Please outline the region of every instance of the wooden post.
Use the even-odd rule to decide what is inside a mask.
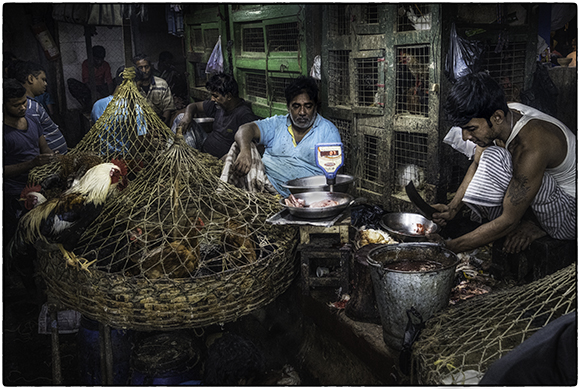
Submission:
[[[85,43],[87,54],[88,59],[89,79],[89,85],[91,93],[91,104],[97,100],[96,86],[95,79],[95,72],[93,59],[92,46],[91,32],[94,27],[89,26],[84,24],[84,29]]]
[[[48,309],[50,317],[51,336],[52,350],[52,365],[53,385],[62,385],[61,363],[60,356],[59,345],[58,310],[56,304],[49,302]]]
[[[99,322],[99,335],[100,353],[102,385],[113,385],[113,364],[112,360],[113,358],[111,338],[111,328],[107,325],[103,324]]]

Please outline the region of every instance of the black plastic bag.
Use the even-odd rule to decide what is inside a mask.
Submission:
[[[399,366],[401,370],[405,375],[409,375],[411,369],[412,349],[412,345],[417,339],[421,331],[425,326],[422,316],[413,306],[405,312],[407,313],[408,320],[405,333],[404,334],[402,350],[399,359]]]
[[[540,62],[536,62],[536,69],[533,76],[533,82],[531,88],[520,93],[520,98],[522,103],[537,109],[549,115],[554,116],[556,115],[558,110],[557,99],[559,91],[557,87],[551,79],[547,69]]]
[[[351,225],[357,227],[366,226],[367,229],[381,229],[380,224],[381,219],[385,212],[380,206],[376,205],[361,204],[351,207]]]
[[[454,22],[451,27],[450,38],[450,42],[449,51],[446,57],[445,64],[445,73],[451,83],[455,83],[458,79],[467,74],[479,72],[481,69],[482,54],[484,50],[484,46],[482,42],[474,40],[469,40],[458,36]]]

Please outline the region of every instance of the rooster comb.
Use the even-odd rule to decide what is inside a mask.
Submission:
[[[30,192],[40,192],[42,188],[41,185],[36,185],[34,186],[28,185],[21,191],[20,198],[25,199]]]
[[[127,167],[126,163],[122,160],[118,159],[111,159],[111,163],[112,163],[119,167],[119,168],[121,172],[121,176],[126,176],[127,174]]]

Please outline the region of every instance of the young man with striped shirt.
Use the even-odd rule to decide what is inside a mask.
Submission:
[[[464,252],[490,243],[505,236],[503,250],[508,253],[517,253],[527,248],[534,240],[547,235],[555,239],[572,240],[576,238],[576,137],[562,122],[533,108],[517,103],[506,104],[503,89],[486,72],[463,76],[452,88],[445,107],[452,125],[462,127],[463,140],[470,140],[477,145],[474,160],[454,198],[448,205],[438,204],[433,206],[441,212],[433,214],[436,224],[444,225],[455,216],[465,203],[472,209],[472,219],[485,222],[472,232],[445,242],[446,247],[455,252]]]

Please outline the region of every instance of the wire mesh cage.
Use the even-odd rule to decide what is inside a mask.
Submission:
[[[396,89],[396,114],[402,114],[406,113],[415,115],[428,116],[429,90],[429,77],[430,49],[428,45],[412,45],[408,46],[397,46],[396,50],[397,56]]]
[[[503,33],[499,33],[497,45],[492,49],[484,50],[483,67],[489,71],[490,76],[496,80],[503,88],[507,101],[520,101],[520,92],[524,89],[525,81],[526,49],[527,41],[509,41],[509,38]]]
[[[370,135],[365,133],[363,144],[364,155],[363,160],[363,179],[373,182],[379,182],[380,178],[379,151],[379,144],[380,140],[378,136]]]
[[[202,50],[204,49],[203,32],[201,26],[198,27],[200,28],[192,28],[191,30],[190,41],[190,47],[191,51]]]
[[[277,77],[271,76],[269,80],[270,81],[271,89],[272,101],[280,103],[286,104],[285,90],[288,85],[292,83],[293,78],[285,77]]]
[[[362,18],[361,22],[365,24],[379,24],[379,5],[375,3],[361,4],[361,18]]]
[[[398,7],[397,22],[396,31],[401,32],[419,30],[427,30],[431,28],[429,8],[429,4],[422,4],[415,3],[411,4],[400,4]]]
[[[350,82],[349,59],[350,50],[329,50],[328,77],[328,99],[329,105],[336,106],[341,105],[348,106],[350,103]]]
[[[244,73],[245,79],[245,87],[247,95],[263,98],[267,98],[267,83],[266,76],[265,72],[255,73],[251,72]]]
[[[352,5],[346,4],[334,4],[329,6],[329,33],[336,36],[349,35],[350,33],[351,13],[351,9]]]
[[[421,187],[425,180],[425,170],[427,166],[427,160],[429,147],[427,142],[428,138],[427,134],[403,132],[398,131],[394,133],[393,152],[395,170],[397,173],[395,189],[401,190],[412,180],[416,186]]]
[[[218,28],[212,28],[208,29],[204,29],[204,37],[205,47],[208,48],[213,48],[216,44],[218,40],[220,35],[219,30]]]
[[[441,312],[427,321],[426,326],[413,346],[413,362],[419,384],[433,385],[452,384],[464,384],[466,377],[472,375],[480,379],[492,363],[508,353],[550,322],[568,313],[576,310],[577,301],[576,280],[576,263],[544,278],[523,286],[506,289],[476,297]]]
[[[354,174],[353,163],[354,158],[353,147],[353,124],[352,120],[348,120],[330,117],[329,119],[337,128],[339,132],[343,146],[345,173]]]
[[[242,30],[242,51],[251,52],[265,52],[265,42],[263,28],[261,27],[244,27]]]
[[[379,72],[379,58],[359,58],[355,59],[355,79],[356,83],[355,92],[355,104],[360,107],[377,107],[384,106],[384,103],[379,92],[381,86]],[[382,89],[384,90],[384,85],[382,85]]]
[[[71,253],[38,241],[41,270],[49,291],[63,303],[90,318],[115,327],[149,330],[201,327],[234,320],[270,302],[288,287],[295,275],[293,250],[296,243],[297,229],[266,224],[266,218],[281,209],[277,196],[244,191],[220,180],[221,166],[220,161],[187,145],[181,134],[165,137],[162,142],[152,141],[143,145],[163,145],[153,153],[140,155],[141,160],[125,152],[133,148],[130,134],[114,132],[116,122],[133,123],[133,131],[139,135],[139,123],[146,123],[147,134],[158,125],[147,121],[153,114],[136,95],[133,99],[126,97],[136,91],[134,83],[126,80],[109,106],[79,147],[92,142],[97,149],[138,167],[128,186],[117,196],[105,203],[104,209],[84,233]],[[130,110],[121,102],[128,99]]]
[[[298,22],[289,22],[287,23],[283,23],[268,25],[266,27],[266,34],[268,45],[268,52],[292,52],[299,51],[300,33],[298,26]]]

